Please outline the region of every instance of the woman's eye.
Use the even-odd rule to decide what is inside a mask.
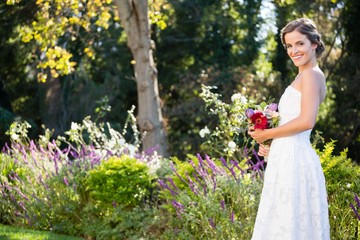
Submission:
[[[304,43],[301,42],[297,43],[297,46],[302,46],[303,44]]]
[[[291,49],[293,47],[291,45],[287,45],[286,48],[287,49]]]

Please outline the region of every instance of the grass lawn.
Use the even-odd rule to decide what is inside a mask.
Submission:
[[[78,238],[64,235],[56,234],[51,232],[41,231],[36,231],[28,229],[14,227],[10,226],[0,225],[0,240],[85,240],[82,238]]]

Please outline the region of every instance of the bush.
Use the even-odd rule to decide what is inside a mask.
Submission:
[[[328,195],[330,224],[331,230],[331,235],[333,239],[356,239],[360,229],[359,221],[357,220],[355,215],[350,206],[353,202],[354,197],[354,193],[360,193],[360,166],[356,164],[350,159],[347,156],[347,150],[345,150],[338,155],[332,155],[335,147],[335,142],[333,141],[326,144],[324,150],[318,152],[320,157],[326,181]]]
[[[0,182],[1,192],[2,194],[0,198],[0,223],[3,224],[9,224],[13,223],[16,217],[14,213],[15,213],[15,209],[12,203],[11,199],[6,197],[9,191],[12,191],[6,187],[4,186],[8,186],[7,182],[13,182],[12,177],[13,173],[21,172],[21,167],[13,161],[13,159],[9,156],[4,154],[0,154]]]
[[[232,161],[229,165],[223,158],[220,164],[207,157],[204,160],[199,154],[197,164],[192,159],[182,167],[182,163],[178,163],[174,168],[174,177],[159,181],[163,191],[169,192],[163,196],[167,196],[167,207],[172,214],[168,221],[166,230],[162,237],[164,239],[250,239],[255,220],[258,202],[260,195],[262,183],[261,179],[255,171],[251,174],[241,169],[236,161]],[[180,173],[176,169],[187,169],[190,163],[192,171]],[[179,178],[184,183],[178,186],[176,178]]]
[[[100,156],[90,147],[83,147],[82,152],[77,152],[68,148],[62,150],[57,146],[55,142],[49,142],[45,148],[30,141],[29,144],[12,143],[1,156],[2,162],[6,162],[0,177],[1,181],[2,200],[4,212],[9,214],[5,215],[14,225],[28,226],[35,229],[48,230],[75,235],[81,234],[81,213],[84,206],[88,201],[84,185],[84,179],[88,170],[99,163]],[[71,156],[76,156],[76,159],[70,160]]]
[[[87,180],[87,185],[91,196],[94,200],[111,207],[113,204],[134,207],[140,203],[149,193],[152,183],[151,184],[152,178],[148,173],[149,170],[146,164],[126,155],[119,157],[112,157],[102,163],[94,169],[89,172],[89,176]]]
[[[111,128],[95,127],[93,122],[85,118],[83,125],[74,124],[68,134],[70,140],[74,145],[62,138],[63,142],[59,141],[49,141],[50,133],[46,131],[46,136],[41,136],[38,144],[27,137],[27,129],[29,125],[25,123],[14,123],[9,131],[12,141],[11,145],[7,146],[0,156],[0,189],[1,193],[0,204],[0,221],[11,225],[26,226],[34,229],[47,230],[77,236],[85,236],[89,238],[105,236],[119,236],[119,231],[124,231],[125,226],[129,227],[129,232],[136,232],[139,228],[139,223],[122,218],[139,212],[145,222],[147,215],[153,217],[147,209],[147,204],[140,204],[151,193],[153,173],[160,172],[163,160],[155,154],[139,153],[134,152],[130,144],[126,143],[120,134]],[[90,142],[96,145],[87,144],[82,137],[85,127],[90,125]],[[63,148],[58,147],[64,142],[68,144]],[[110,136],[105,135],[104,131],[110,131]],[[132,154],[137,157],[130,157],[127,153]],[[136,211],[132,209],[137,206]],[[112,205],[116,202],[116,206]]]

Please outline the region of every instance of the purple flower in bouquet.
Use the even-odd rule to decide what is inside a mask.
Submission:
[[[265,107],[265,111],[268,110],[272,111],[276,111],[278,107],[278,104],[274,103],[272,103],[270,104]]]
[[[250,108],[248,108],[245,112],[245,114],[247,118],[251,118],[254,114],[254,110]]]

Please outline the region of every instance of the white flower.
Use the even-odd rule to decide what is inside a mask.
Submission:
[[[120,138],[119,142],[120,146],[125,145],[126,142],[124,138]]]
[[[128,153],[130,156],[134,156],[138,149],[137,148],[137,147],[131,144],[127,144],[127,150],[130,152]]]
[[[204,138],[206,134],[210,134],[210,131],[207,127],[206,125],[205,128],[201,129],[199,133],[199,134],[201,138]]]
[[[228,144],[228,147],[232,150],[234,150],[236,147],[236,143],[232,141],[231,140]]]
[[[247,103],[247,98],[245,97],[240,93],[235,93],[237,94],[233,94],[231,97],[231,101],[234,102],[238,100],[242,103],[244,104]]]
[[[351,186],[351,184],[349,183],[345,186],[348,188],[352,187]]]
[[[15,141],[18,141],[20,139],[18,134],[14,133],[11,134],[11,139]]]
[[[78,131],[76,130],[81,130],[81,125],[77,123],[73,122],[71,124],[71,130]]]

